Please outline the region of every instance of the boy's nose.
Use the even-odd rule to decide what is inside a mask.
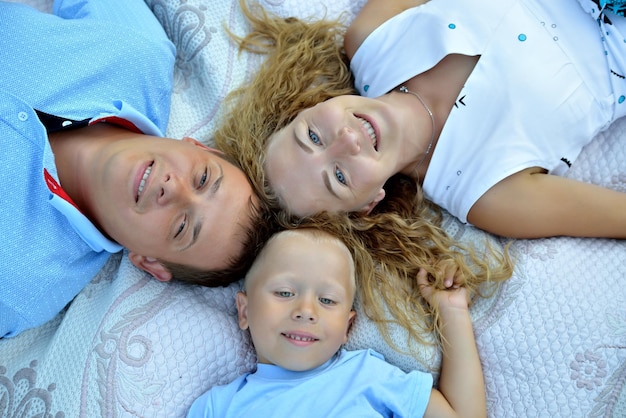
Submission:
[[[293,319],[298,321],[317,322],[317,316],[313,307],[311,303],[303,302],[298,305],[296,309],[294,309],[293,314]]]

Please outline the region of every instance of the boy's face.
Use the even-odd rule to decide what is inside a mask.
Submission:
[[[269,243],[246,283],[246,294],[238,292],[237,301],[240,328],[245,329],[249,327],[259,363],[274,364],[293,371],[308,370],[324,364],[347,340],[348,330],[355,314],[352,308],[355,290],[353,264],[348,251],[339,241],[325,237],[321,239],[314,238],[302,230],[295,233],[282,233]]]

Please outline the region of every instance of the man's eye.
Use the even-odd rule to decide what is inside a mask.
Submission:
[[[319,299],[320,303],[321,303],[325,305],[333,305],[336,303],[332,300],[327,298],[323,298],[323,297]]]
[[[309,129],[308,132],[309,137],[312,142],[316,145],[322,145],[320,139],[316,133]]]
[[[277,291],[276,294],[277,296],[286,298],[289,297],[293,296],[293,293],[289,291]]]
[[[174,236],[174,238],[177,238],[184,230],[187,222],[186,217],[185,217],[183,221],[180,225],[178,230]]]
[[[345,176],[341,170],[337,168],[335,170],[335,176],[340,183],[344,185],[346,185],[346,180]]]
[[[200,179],[198,182],[198,189],[201,189],[206,183],[208,177],[208,173],[206,167],[205,170]]]

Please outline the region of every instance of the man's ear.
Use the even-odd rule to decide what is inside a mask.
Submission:
[[[155,258],[143,256],[138,254],[131,251],[129,254],[129,258],[132,264],[138,268],[152,275],[156,279],[160,281],[165,282],[172,280],[172,275],[168,269]]]
[[[182,141],[186,142],[204,149],[207,150],[209,150],[218,151],[204,144],[193,138],[189,137],[183,137]]]
[[[243,330],[248,329],[247,306],[247,296],[244,292],[240,291],[236,295],[236,302],[238,313],[239,327]]]
[[[375,198],[362,209],[362,212],[364,212],[364,214],[368,215],[378,203],[384,199],[385,195],[385,189],[381,188]]]

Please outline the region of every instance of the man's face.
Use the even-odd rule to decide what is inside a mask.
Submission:
[[[240,255],[247,228],[250,224],[251,202],[256,203],[251,186],[242,171],[221,157],[219,153],[189,138],[181,141],[163,138],[145,137],[113,142],[100,152],[91,168],[90,179],[91,212],[100,227],[112,238],[130,251],[133,263],[163,280],[169,280],[150,270],[149,264],[156,259],[206,270],[220,269],[228,266],[231,258]]]

